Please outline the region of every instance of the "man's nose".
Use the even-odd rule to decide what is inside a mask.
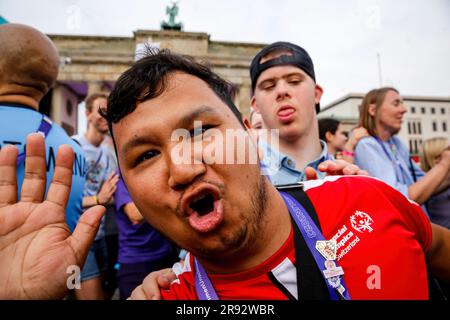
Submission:
[[[180,158],[173,154],[170,155],[169,160],[169,179],[168,181],[169,187],[175,190],[185,189],[187,187],[198,177],[203,175],[206,171],[206,165],[203,163],[201,155],[196,156],[194,152],[191,156]]]
[[[277,101],[285,99],[286,97],[290,97],[290,90],[289,86],[285,81],[281,80],[277,82],[276,87]]]

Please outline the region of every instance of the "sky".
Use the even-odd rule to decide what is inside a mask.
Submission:
[[[314,1],[294,0],[178,0],[179,14],[176,21],[183,23],[185,31],[208,33],[212,40],[225,41],[268,43],[282,40],[295,43],[305,48],[310,54],[314,62],[317,81],[323,88],[322,106],[351,92],[363,93],[381,85],[395,86],[403,95],[412,95],[450,97],[450,0],[368,0],[364,1],[350,0],[318,0]],[[9,21],[28,24],[48,34],[79,34],[86,35],[133,36],[133,31],[140,29],[159,30],[161,21],[166,19],[165,8],[171,1],[163,0],[0,0],[0,14]]]

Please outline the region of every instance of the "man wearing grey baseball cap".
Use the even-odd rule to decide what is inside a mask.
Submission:
[[[326,143],[319,139],[317,115],[320,109],[320,101],[323,91],[322,87],[316,83],[316,79],[313,62],[307,51],[299,46],[288,42],[276,42],[265,47],[251,60],[250,75],[252,83],[252,95],[251,103],[253,108],[261,113],[263,121],[263,129],[279,129],[278,149],[263,139],[259,140],[259,145],[263,152],[264,156],[262,163],[269,177],[274,185],[293,184],[304,180],[312,175],[321,178],[333,171],[333,167],[347,166],[339,162],[325,161],[334,159],[327,152]],[[358,172],[358,168],[348,165],[345,169],[338,173],[343,174]]]

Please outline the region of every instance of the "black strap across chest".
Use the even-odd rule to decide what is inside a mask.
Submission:
[[[291,221],[294,229],[294,237],[296,265],[297,279],[297,291],[299,300],[330,300],[330,298],[326,284],[321,273],[322,271],[318,268],[313,256],[308,247],[302,235],[295,222]],[[318,217],[313,205],[307,195],[303,190],[301,184],[287,188],[281,187],[279,188],[296,199],[305,209],[320,231],[322,231],[320,225]],[[286,295],[291,299],[292,299],[292,296]]]

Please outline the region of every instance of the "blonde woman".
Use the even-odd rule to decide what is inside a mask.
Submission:
[[[446,178],[450,169],[450,149],[441,154],[441,161],[425,174],[421,169],[410,160],[409,152],[406,146],[397,136],[402,124],[403,116],[406,111],[403,100],[396,89],[391,87],[384,87],[379,89],[371,90],[363,100],[360,111],[359,125],[367,129],[370,136],[360,140],[355,149],[355,164],[373,176],[382,180],[412,200],[420,204],[424,204],[430,196],[448,188],[450,183]]]
[[[449,229],[450,229],[450,188],[446,188],[446,189],[431,197],[427,203],[427,208],[432,222],[439,224]],[[423,142],[421,153],[421,166],[424,171],[427,172],[432,169],[435,165],[441,161],[441,156],[444,151],[450,149],[450,142],[448,138],[440,137],[429,139]],[[447,174],[446,181],[450,180],[450,174]]]

